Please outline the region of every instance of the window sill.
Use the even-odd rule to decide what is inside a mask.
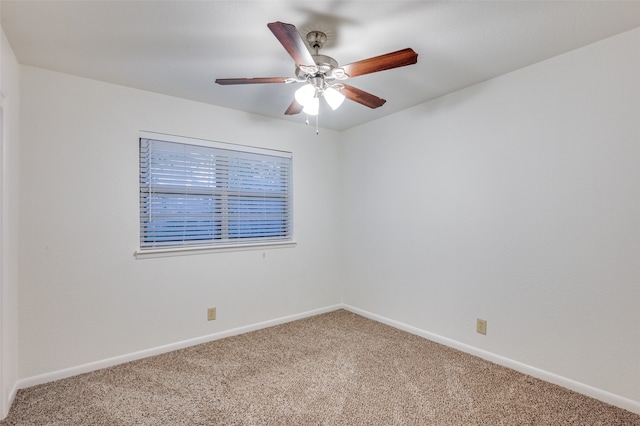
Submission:
[[[272,249],[294,247],[297,245],[297,241],[285,241],[283,242],[255,243],[230,245],[210,246],[170,248],[139,250],[134,253],[136,259],[182,256],[203,254],[253,250]]]

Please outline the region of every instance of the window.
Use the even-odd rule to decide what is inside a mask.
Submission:
[[[142,251],[154,249],[202,246],[222,246],[290,241],[292,237],[291,157],[290,153],[154,134],[141,134],[140,141],[140,243]]]

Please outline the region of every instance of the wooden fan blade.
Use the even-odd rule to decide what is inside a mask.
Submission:
[[[346,84],[344,84],[344,88],[339,91],[347,98],[351,100],[366,106],[373,109],[377,108],[383,105],[387,100],[378,97],[370,93],[366,92],[362,90]]]
[[[279,77],[271,77],[269,78],[239,78],[217,79],[216,78],[215,83],[222,85],[252,84],[269,83],[285,83],[291,78]]]
[[[285,115],[293,115],[298,114],[303,110],[303,106],[300,104],[294,99],[285,112]]]
[[[303,65],[301,66],[316,68],[315,62],[305,43],[294,25],[281,22],[280,21],[267,24],[269,28],[298,66]]]
[[[409,65],[417,63],[418,54],[410,48],[405,49],[355,62],[341,67],[349,77],[353,77],[395,68]]]

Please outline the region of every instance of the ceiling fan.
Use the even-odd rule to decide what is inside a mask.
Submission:
[[[296,65],[295,77],[238,78],[216,79],[216,84],[227,85],[272,83],[306,83],[295,92],[295,98],[285,112],[286,116],[304,112],[309,115],[317,115],[319,108],[319,98],[323,97],[332,109],[337,109],[346,98],[371,108],[377,108],[383,105],[386,100],[342,82],[346,79],[381,71],[405,66],[417,63],[417,53],[409,48],[366,59],[349,64],[340,66],[336,60],[319,52],[327,38],[325,33],[318,31],[312,31],[307,34],[306,39],[313,51],[313,55],[308,49],[304,41],[294,25],[280,22],[266,24],[278,40],[293,59]]]

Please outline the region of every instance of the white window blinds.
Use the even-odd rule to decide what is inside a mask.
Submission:
[[[291,154],[252,148],[227,149],[166,140],[160,140],[140,137],[140,249],[168,248],[192,246],[207,246],[278,241],[290,241],[292,237]]]

